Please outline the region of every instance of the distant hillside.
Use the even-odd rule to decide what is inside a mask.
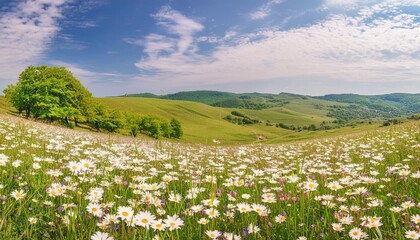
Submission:
[[[313,125],[319,127],[324,123],[331,123],[334,119],[326,116],[331,105],[328,101],[308,98],[291,100],[286,106],[263,109],[259,110],[215,107],[207,104],[190,101],[176,101],[167,99],[163,99],[131,97],[115,97],[111,98],[99,98],[97,100],[113,109],[142,114],[151,114],[167,119],[175,118],[180,121],[184,130],[184,139],[187,141],[200,142],[206,142],[216,138],[225,142],[236,143],[252,142],[256,140],[256,136],[261,135],[265,136],[268,142],[280,142],[301,139],[311,138],[327,134],[325,131],[304,131],[303,128]],[[239,115],[247,116],[242,118],[242,124],[233,123],[225,119],[231,115],[236,118]],[[288,129],[275,126],[281,123],[288,126]],[[252,124],[247,124],[243,119],[252,121]],[[342,131],[338,129],[330,130],[336,132]]]
[[[236,97],[237,94],[233,93],[226,92],[212,91],[186,91],[184,92],[177,92],[179,93],[165,95],[160,97],[162,99],[178,100],[191,101],[204,103],[210,105],[222,100],[231,98]]]
[[[260,110],[267,110],[267,112],[282,108],[303,113],[313,112],[318,116],[328,117],[334,119],[333,123],[341,125],[360,120],[367,119],[379,121],[404,116],[420,113],[420,94],[410,94],[398,93],[381,95],[369,96],[353,94],[333,94],[317,97],[306,96],[288,93],[271,94],[261,93],[236,93],[213,91],[186,91],[173,94],[159,96],[152,94],[133,94],[127,95],[133,97],[160,98],[160,99],[189,101],[203,103],[216,107],[236,109],[242,109],[243,111]],[[279,123],[280,119],[274,119],[275,123]],[[272,117],[266,115],[265,121]],[[259,119],[257,116],[252,119]],[[254,116],[259,114],[254,112]],[[303,110],[301,106],[305,106]],[[321,100],[325,102],[318,102]],[[253,117],[251,113],[250,117]]]
[[[122,96],[119,97],[135,97],[150,98],[159,98],[161,97],[152,93],[138,93],[136,94],[126,94]]]
[[[160,98],[161,99],[178,100],[198,102],[207,104],[212,106],[229,108],[252,109],[256,110],[275,107],[281,107],[290,102],[290,100],[303,99],[309,98],[301,95],[286,93],[275,94],[257,93],[240,93],[240,94],[228,92],[212,91],[207,91],[204,90],[200,91],[185,91],[166,95],[158,96],[150,93],[132,94],[123,95],[127,97]]]
[[[420,113],[420,94],[392,93],[394,94],[377,95],[369,96],[353,94],[333,94],[317,97],[316,98],[329,101],[332,101],[351,104],[348,106],[343,106],[332,108],[328,116],[343,120],[347,120],[357,118],[391,118]]]

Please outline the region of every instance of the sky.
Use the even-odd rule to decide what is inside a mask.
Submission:
[[[420,0],[206,0],[0,0],[0,90],[17,82],[20,73],[30,65],[64,66],[68,69],[96,96],[114,96],[129,93],[149,92],[161,95],[182,91],[201,90],[215,90],[241,93],[246,92],[278,93],[285,92],[315,96],[333,93],[380,94],[397,92],[420,93]]]

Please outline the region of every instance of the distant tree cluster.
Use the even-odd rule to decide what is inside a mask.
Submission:
[[[302,131],[310,131],[329,130],[334,128],[334,127],[329,125],[324,121],[319,125],[321,126],[316,126],[315,124],[311,124],[306,126],[299,126],[291,125],[287,125],[283,123],[279,123],[275,124],[276,127],[299,132]]]
[[[148,115],[144,116],[137,114],[128,114],[127,112],[126,116],[127,122],[129,129],[131,135],[135,137],[140,132],[151,136],[156,139],[163,137],[168,138],[181,138],[183,134],[183,130],[180,123],[177,119],[173,119],[170,121],[165,120],[165,119],[155,116]]]
[[[24,114],[26,118],[32,117],[36,119],[45,120],[52,122],[57,121],[64,122],[68,127],[72,128],[81,124],[85,124],[98,131],[103,130],[111,132],[116,132],[120,129],[128,128],[131,135],[136,136],[139,131],[155,138],[165,137],[172,138],[180,138],[183,134],[182,128],[180,122],[175,119],[168,121],[155,116],[143,116],[137,115],[134,117],[116,110],[111,110],[95,101],[90,92],[64,67],[50,67],[43,65],[41,66],[30,66],[22,72],[16,85],[9,85],[4,91],[5,96],[17,110],[19,114]]]
[[[236,111],[232,111],[231,114],[233,115],[228,115],[223,118],[223,119],[235,124],[242,125],[247,125],[259,123],[261,122],[257,119],[253,119],[246,115],[240,112]]]

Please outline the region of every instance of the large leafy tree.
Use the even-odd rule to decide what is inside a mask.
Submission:
[[[56,119],[62,119],[69,123],[70,119],[74,119],[76,125],[78,120],[87,121],[92,115],[94,111],[91,106],[93,101],[92,94],[74,77],[70,71],[63,67],[50,67],[43,65],[41,66],[30,66],[22,72],[16,85],[9,85],[4,91],[5,95],[13,105],[20,113],[24,112],[26,117],[32,116],[36,118],[45,119],[49,119],[53,121]]]

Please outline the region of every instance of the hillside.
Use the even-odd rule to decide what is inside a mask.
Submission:
[[[114,97],[110,98],[98,98],[99,101],[113,109],[144,114],[150,114],[160,116],[167,119],[176,118],[181,122],[184,129],[183,141],[207,143],[215,139],[221,140],[225,143],[246,143],[255,142],[258,135],[263,135],[266,137],[265,142],[271,143],[313,138],[334,134],[340,134],[354,131],[356,129],[350,127],[337,129],[333,129],[326,131],[294,131],[276,127],[274,123],[283,123],[287,125],[302,126],[306,126],[312,124],[318,126],[324,122],[330,122],[335,120],[326,116],[329,107],[332,106],[330,102],[317,99],[303,99],[292,101],[285,107],[270,108],[261,110],[241,109],[223,108],[210,106],[206,104],[189,101],[178,101],[162,99],[127,97]],[[223,119],[227,115],[231,114],[234,110],[242,113],[253,119],[259,120],[260,123],[249,125],[239,125],[231,123]],[[365,126],[362,128],[372,128],[372,126]]]
[[[319,97],[315,97],[318,99],[346,103],[350,104],[349,106],[333,108],[330,112],[328,116],[344,120],[348,120],[354,118],[391,118],[420,113],[420,94],[393,93],[391,94],[367,96],[354,94],[332,94]]]
[[[248,109],[257,110],[283,107],[294,110],[296,106],[287,106],[297,101],[308,100],[315,101],[315,99],[320,100],[324,100],[329,102],[327,108],[322,108],[328,112],[326,116],[336,119],[341,123],[345,123],[357,119],[380,119],[380,120],[420,113],[420,94],[414,94],[396,93],[390,94],[369,96],[353,94],[331,94],[323,96],[314,97],[288,93],[271,94],[259,93],[236,93],[213,91],[189,91],[172,94],[159,96],[149,93],[127,95],[133,97],[141,97],[191,101],[204,103],[212,106],[228,108]],[[319,107],[315,105],[315,109]]]

